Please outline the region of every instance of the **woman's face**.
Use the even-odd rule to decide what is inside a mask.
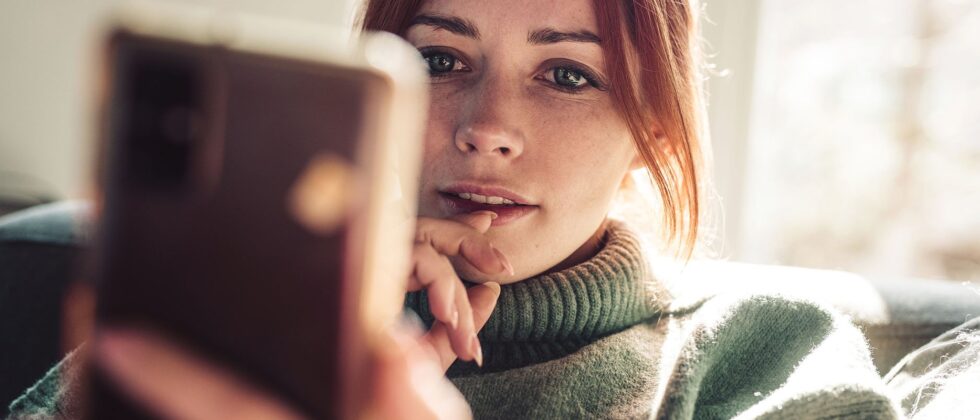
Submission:
[[[492,281],[508,283],[580,262],[595,254],[607,211],[635,156],[628,129],[612,103],[595,17],[590,0],[430,0],[420,9],[405,37],[424,54],[431,74],[431,102],[425,144],[419,208],[420,216],[446,218],[464,212],[488,209],[500,214],[486,235],[511,261],[517,275],[487,276],[460,259],[452,262],[462,278],[477,282]]]

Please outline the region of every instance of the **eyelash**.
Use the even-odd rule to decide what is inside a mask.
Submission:
[[[546,82],[553,88],[571,94],[577,94],[581,93],[589,87],[602,91],[608,90],[607,86],[602,82],[598,76],[591,71],[587,69],[568,62],[563,63],[548,68],[540,75],[534,78]],[[472,71],[457,54],[444,48],[434,47],[425,47],[418,50],[426,61],[433,57],[440,56],[448,56],[454,61],[453,66],[455,68],[457,64],[461,65],[465,68],[458,70],[452,70],[437,74],[432,72],[431,68],[429,69],[430,77],[434,79],[443,79],[451,76],[451,73],[464,72]],[[581,76],[587,83],[581,86],[577,87],[562,85],[552,81],[548,81],[544,75],[554,72],[559,69],[563,69]]]
[[[561,69],[580,75],[587,83],[581,86],[577,87],[562,85],[555,82],[548,81],[554,88],[571,93],[580,93],[589,86],[601,91],[606,91],[607,89],[604,83],[600,82],[599,77],[587,69],[570,63],[562,63],[548,68],[543,74],[547,74],[551,73],[553,75],[556,70]]]
[[[457,54],[442,48],[434,47],[426,47],[424,48],[420,48],[419,51],[423,58],[428,62],[429,58],[439,56],[441,55],[451,57],[454,61],[454,68],[456,63],[463,65],[466,69],[444,72],[445,73],[436,74],[432,72],[431,68],[429,68],[429,73],[431,78],[438,79],[449,77],[452,72],[469,72],[470,70],[458,56]]]

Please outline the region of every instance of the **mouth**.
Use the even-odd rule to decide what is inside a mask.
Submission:
[[[494,219],[491,226],[500,226],[510,223],[527,215],[541,208],[522,196],[503,188],[481,186],[469,184],[456,184],[438,191],[440,202],[444,210],[453,215],[478,211],[493,211],[499,216]]]

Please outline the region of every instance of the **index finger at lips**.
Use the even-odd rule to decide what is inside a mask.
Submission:
[[[432,219],[419,219],[416,234],[416,242],[429,243],[438,253],[449,256],[461,256],[478,270],[488,274],[496,274],[504,271],[513,272],[512,268],[504,255],[492,245],[490,241],[481,232],[469,225],[452,220]]]
[[[452,217],[452,220],[455,220],[470,226],[482,233],[486,233],[489,229],[493,220],[499,216],[495,212],[489,211],[475,211],[477,212],[463,213]]]

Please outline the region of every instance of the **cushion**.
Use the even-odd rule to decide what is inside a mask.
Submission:
[[[90,206],[82,202],[62,202],[53,204],[38,206],[0,218],[0,345],[5,356],[0,359],[0,399],[4,407],[34,383],[67,352],[61,348],[62,301],[73,274],[81,243],[88,239],[83,227],[91,224],[78,222],[88,214]]]

